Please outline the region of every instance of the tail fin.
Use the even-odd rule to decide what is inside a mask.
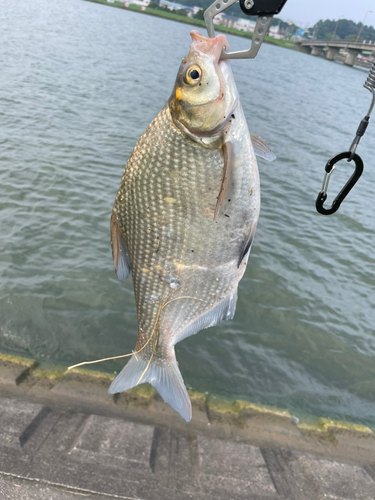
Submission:
[[[166,402],[188,422],[191,420],[192,414],[191,403],[180,372],[177,363],[175,356],[170,360],[168,360],[168,364],[156,364],[151,362],[142,379],[141,383],[149,382]],[[133,355],[130,360],[118,375],[109,387],[108,394],[114,394],[128,390],[136,386],[147,366],[149,360],[144,360],[139,356]]]

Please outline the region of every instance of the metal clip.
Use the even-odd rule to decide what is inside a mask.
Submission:
[[[227,52],[223,49],[221,56],[221,59],[250,59],[255,58],[267,32],[271,22],[273,15],[265,15],[263,16],[258,16],[252,39],[250,48],[247,50],[232,52]],[[215,35],[213,18],[218,14],[235,4],[239,0],[218,0],[205,10],[204,18],[207,29],[208,35],[212,39]]]
[[[346,197],[361,176],[364,167],[363,162],[359,155],[355,154],[352,158],[355,164],[355,170],[354,172],[345,185],[334,200],[330,208],[326,209],[323,205],[327,198],[327,191],[330,177],[334,170],[337,163],[343,159],[350,159],[352,152],[348,151],[339,154],[329,160],[325,167],[325,175],[321,191],[320,191],[316,200],[316,210],[321,214],[326,215],[330,215],[336,212],[339,208],[342,202]]]

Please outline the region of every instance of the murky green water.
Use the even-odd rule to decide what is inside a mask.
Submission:
[[[188,51],[190,27],[177,23],[76,0],[62,2],[5,0],[0,11],[0,350],[66,364],[129,352],[135,346],[136,316],[131,282],[120,283],[114,274],[109,239],[109,216],[125,163],[140,134],[169,97],[180,59]],[[365,162],[364,176],[336,216],[324,217],[315,213],[314,202],[322,182],[325,161],[336,153],[348,148],[358,124],[369,105],[370,94],[362,87],[367,74],[363,71],[266,44],[255,61],[237,61],[232,64],[250,130],[264,137],[279,158],[272,164],[259,160],[262,189],[261,216],[246,275],[241,283],[236,318],[181,342],[175,351],[187,386],[203,391],[287,407],[295,414],[302,412],[360,421],[375,426],[375,254],[375,127],[371,124],[359,150]],[[352,169],[344,165],[330,185],[332,194]],[[232,49],[243,47],[246,40],[230,37]],[[121,361],[101,366],[107,370],[120,370]]]

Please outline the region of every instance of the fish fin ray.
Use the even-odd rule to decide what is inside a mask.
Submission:
[[[253,145],[254,151],[256,155],[268,161],[272,161],[276,159],[276,156],[263,139],[257,135],[252,133],[250,133],[251,140]]]
[[[148,360],[134,354],[129,361],[111,384],[108,390],[108,394],[114,394],[128,390],[138,385],[138,382],[141,377],[143,372],[145,372],[142,378],[142,383],[147,382],[151,384],[164,400],[167,403],[187,421],[191,420],[192,414],[191,403],[180,372],[174,352],[173,347],[173,355],[162,365],[151,362],[146,370]]]
[[[175,339],[175,344],[186,338],[199,332],[200,330],[208,328],[215,325],[224,320],[229,320],[233,319],[235,313],[237,300],[237,287],[235,291],[224,299],[217,305],[192,322],[177,335]]]
[[[126,280],[130,274],[131,270],[128,252],[126,245],[122,236],[120,228],[116,219],[112,214],[111,219],[111,243],[113,260],[116,274],[120,280]]]

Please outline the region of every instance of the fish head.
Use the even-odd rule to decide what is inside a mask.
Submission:
[[[225,35],[221,34],[212,39],[204,37],[197,31],[191,31],[192,42],[188,55],[182,59],[172,94],[169,100],[169,106],[173,120],[176,126],[194,136],[207,136],[216,134],[224,128],[236,106],[238,101],[238,94],[230,66],[229,60],[219,60],[224,47],[228,50],[228,43]]]

